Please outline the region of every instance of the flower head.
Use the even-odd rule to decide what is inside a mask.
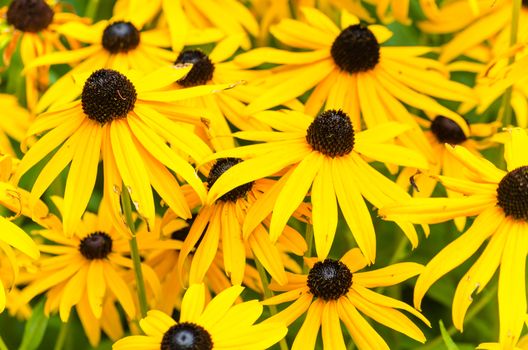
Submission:
[[[203,284],[196,284],[189,287],[182,301],[182,308],[178,322],[159,310],[151,310],[140,322],[140,326],[146,335],[128,336],[116,342],[113,346],[113,350],[120,350],[129,349],[131,345],[137,350],[157,348],[164,350],[185,349],[214,350],[214,349],[237,350],[245,349],[250,350],[266,349],[284,337],[287,331],[283,324],[270,322],[253,324],[262,312],[262,307],[256,300],[245,302],[232,306],[235,301],[243,290],[241,286],[234,286],[226,289],[205,305],[205,288]]]

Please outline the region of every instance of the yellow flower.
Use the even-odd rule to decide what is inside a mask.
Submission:
[[[465,126],[469,126],[470,134],[466,136],[460,125],[452,119],[441,116],[430,117],[430,122],[420,118],[418,122],[424,127],[430,129],[424,133],[430,143],[431,149],[429,158],[430,168],[425,173],[413,168],[407,168],[402,171],[398,177],[397,182],[405,188],[408,188],[411,184],[410,178],[413,178],[413,196],[424,198],[430,197],[438,182],[437,176],[442,175],[460,178],[464,178],[464,174],[459,171],[462,165],[450,152],[446,150],[445,144],[463,146],[476,155],[480,155],[479,151],[495,144],[488,139],[480,140],[482,138],[488,138],[495,133],[500,125],[500,122],[484,123],[470,123],[465,119]],[[466,221],[464,217],[459,217],[454,220],[459,231],[463,230]],[[447,197],[459,197],[464,194],[447,189]]]
[[[223,193],[214,200],[211,204],[203,206],[198,213],[185,240],[178,259],[178,271],[181,277],[187,274],[184,272],[186,259],[190,253],[194,251],[189,271],[189,284],[201,283],[218,253],[220,242],[222,246],[221,253],[223,257],[223,268],[233,284],[241,284],[244,279],[246,268],[246,258],[250,257],[259,260],[270,275],[281,283],[286,283],[283,253],[278,245],[270,239],[266,225],[259,222],[250,230],[243,233],[242,228],[249,208],[260,198],[264,198],[276,181],[267,179],[254,179],[257,181],[242,184]],[[307,248],[304,238],[295,230],[285,224],[281,229],[282,237],[280,243],[296,255],[303,255]],[[236,158],[219,158],[208,172],[207,185],[210,188],[231,168],[243,160]],[[262,212],[261,222],[265,219],[268,213]]]
[[[439,59],[442,62],[449,62],[461,55],[466,55],[473,56],[480,60],[488,55],[485,51],[483,52],[478,46],[493,38],[502,31],[507,33],[508,38],[511,19],[511,9],[513,5],[512,0],[481,0],[477,1],[473,0],[457,0],[447,2],[440,8],[437,15],[431,17],[426,21],[421,22],[417,25],[421,30],[427,33],[438,34],[455,33],[454,38],[442,47]],[[528,12],[523,10],[525,14]]]
[[[150,305],[154,308],[158,309],[168,314],[172,313],[174,308],[181,309],[181,299],[184,293],[186,287],[182,281],[187,281],[191,262],[196,249],[194,247],[189,254],[187,261],[183,269],[183,277],[177,267],[180,253],[179,250],[163,249],[151,251],[145,258],[145,263],[153,268],[160,280],[161,284],[161,294],[156,303]],[[220,245],[218,251],[204,277],[204,281],[206,285],[206,301],[211,299],[211,291],[218,294],[232,285],[224,270],[224,262],[222,248]],[[166,239],[172,239],[182,244],[187,237],[194,222],[197,216],[195,213],[191,219],[184,220],[176,216],[173,211],[167,210],[159,225],[160,235]],[[259,293],[263,292],[259,275],[257,271],[253,266],[246,264],[244,270],[243,286],[244,285]],[[199,205],[199,201],[194,194],[189,192],[189,197],[193,199],[194,203],[189,206],[193,208]],[[201,239],[196,244],[197,247],[200,243]]]
[[[19,44],[22,62],[25,67],[38,57],[56,50],[62,51],[66,50],[60,39],[59,26],[66,23],[81,22],[80,18],[73,14],[62,11],[62,5],[54,1],[49,0],[12,0],[10,5],[0,8],[0,28],[0,42],[2,46],[7,45],[3,52],[4,64],[9,65],[13,53]],[[35,110],[39,94],[48,84],[48,72],[47,68],[26,70],[26,98],[28,107],[31,111]]]
[[[376,15],[385,23],[391,22],[393,19],[406,25],[411,25],[411,19],[409,16],[410,4],[410,0],[364,0],[368,3],[374,4],[376,8]],[[427,18],[435,18],[438,14],[438,9],[435,0],[419,0],[419,4],[422,11]],[[468,0],[472,3],[476,2],[476,0]]]
[[[243,111],[249,115],[278,105],[297,97],[314,88],[306,101],[305,112],[313,116],[322,109],[341,109],[348,113],[358,129],[363,125],[371,127],[393,119],[413,126],[412,132],[403,140],[408,145],[413,144],[420,150],[427,143],[418,126],[403,104],[461,121],[460,116],[441,105],[429,96],[456,101],[473,101],[476,97],[468,87],[448,80],[448,74],[444,66],[435,60],[419,56],[432,52],[435,48],[421,47],[380,46],[392,36],[392,32],[382,25],[362,26],[359,19],[345,11],[341,11],[341,28],[337,27],[328,17],[316,9],[303,7],[304,21],[285,19],[271,29],[272,34],[282,42],[303,52],[295,52],[269,48],[259,48],[237,56],[234,61],[244,67],[254,67],[266,62],[280,64],[271,76],[258,79],[252,84],[262,92]]]
[[[288,325],[307,312],[304,322],[296,336],[291,349],[295,350],[299,349],[306,350],[314,349],[319,329],[322,325],[323,348],[327,350],[342,350],[346,349],[341,329],[340,320],[344,323],[357,347],[361,349],[390,349],[382,338],[358,311],[380,323],[423,343],[426,339],[421,330],[406,316],[396,309],[404,310],[419,318],[429,326],[427,319],[410,306],[400,301],[381,295],[369,289],[373,288],[390,286],[408,279],[420,273],[424,267],[416,263],[399,263],[383,268],[366,272],[358,272],[370,262],[361,253],[359,249],[355,248],[348,251],[340,260],[326,259],[322,261],[309,260],[310,268],[308,275],[288,274],[289,283],[282,287],[273,282],[269,288],[285,292],[263,301],[264,305],[273,305],[293,301],[292,304],[264,322],[282,322]]]
[[[37,201],[34,207],[30,208],[29,203],[29,193],[14,186],[11,182],[11,175],[13,171],[13,164],[11,156],[7,155],[0,155],[0,204],[15,214],[10,217],[0,216],[0,256],[2,260],[0,266],[4,267],[0,270],[0,313],[6,308],[6,286],[10,289],[19,282],[20,272],[19,267],[27,265],[27,260],[37,260],[40,256],[40,252],[36,244],[30,236],[22,229],[14,223],[10,221],[19,216],[23,215],[33,219],[37,223],[42,224],[45,222],[55,222],[56,217],[49,215],[47,206],[42,201]],[[18,255],[17,250],[26,256]],[[20,308],[12,308],[16,311]],[[21,307],[25,308],[26,304]]]
[[[472,301],[472,294],[481,292],[489,282],[496,270],[500,267],[498,295],[500,330],[499,342],[504,349],[513,346],[517,341],[523,326],[527,310],[525,274],[525,267],[528,250],[528,179],[528,160],[526,153],[528,137],[523,129],[510,129],[511,137],[505,144],[505,156],[508,172],[501,170],[486,160],[476,156],[465,148],[460,146],[446,146],[449,151],[464,167],[458,171],[465,172],[466,179],[439,176],[439,180],[448,189],[464,194],[464,197],[415,199],[402,204],[396,204],[380,209],[379,214],[386,219],[406,220],[416,223],[437,223],[457,217],[478,215],[468,230],[438,253],[426,266],[416,284],[414,298],[415,307],[419,307],[426,292],[434,282],[469,258],[488,240],[488,243],[474,264],[460,281],[455,292],[452,311],[454,325],[462,331],[465,313]]]
[[[236,39],[235,48],[241,47],[247,50],[251,47],[251,42],[248,33],[253,36],[257,36],[259,31],[259,26],[253,15],[244,4],[236,0],[181,0],[177,1],[167,0],[155,0],[154,2],[160,3],[170,32],[172,47],[174,51],[179,51],[183,48],[184,44],[181,39],[182,33],[186,33],[193,29],[203,32],[212,29],[219,29],[228,38],[232,38]]]
[[[23,290],[20,296],[20,302],[24,304],[45,291],[47,295],[45,313],[58,311],[62,321],[67,322],[73,305],[83,310],[87,308],[91,311],[85,317],[98,320],[103,317],[104,305],[109,298],[114,303],[114,297],[120,303],[128,317],[132,318],[136,317],[136,310],[131,291],[123,276],[123,272],[132,269],[132,260],[127,257],[130,253],[128,237],[121,235],[109,219],[108,208],[102,204],[98,214],[86,212],[81,222],[75,227],[74,236],[68,238],[64,235],[61,225],[40,230],[35,232],[53,244],[39,244],[41,252],[48,253],[37,262],[38,272]],[[137,237],[144,249],[176,248],[169,242],[163,242],[151,235],[148,237]],[[159,295],[159,282],[153,271],[143,263],[142,268],[146,280],[152,288],[155,298]],[[66,203],[56,198],[54,203],[63,211]]]
[[[40,113],[48,107],[60,105],[73,100],[77,97],[72,76],[87,72],[91,72],[98,68],[109,68],[121,71],[138,70],[146,73],[151,72],[162,66],[173,63],[176,58],[176,53],[163,49],[170,46],[169,34],[164,29],[155,29],[145,30],[146,22],[156,13],[153,2],[144,3],[140,2],[141,8],[137,8],[136,1],[114,13],[114,17],[109,20],[100,21],[92,25],[88,25],[81,23],[68,23],[57,28],[60,33],[89,45],[72,51],[54,53],[37,58],[31,63],[30,67],[65,63],[74,64],[73,69],[59,78],[46,92],[39,101],[37,109]],[[191,31],[180,35],[185,44],[196,45],[218,40],[220,36],[214,33],[201,33]]]
[[[283,324],[270,322],[254,324],[262,312],[262,306],[255,300],[245,302],[232,306],[243,290],[241,286],[233,286],[220,293],[205,306],[205,288],[203,284],[197,284],[189,287],[182,301],[182,308],[178,322],[159,310],[151,310],[140,322],[140,326],[146,335],[128,336],[116,342],[113,346],[113,350],[127,350],[131,349],[142,350],[192,348],[204,350],[220,349],[225,350],[254,350],[267,349],[285,336],[287,329]]]
[[[55,149],[59,148],[41,171],[32,188],[33,197],[38,199],[66,166],[71,162],[64,194],[65,203],[63,220],[65,232],[71,234],[86,207],[95,184],[99,159],[102,158],[104,169],[104,188],[106,199],[110,201],[116,225],[123,225],[120,215],[119,192],[123,182],[131,197],[139,214],[154,228],[155,209],[151,186],[155,189],[169,206],[181,217],[189,218],[191,214],[175,177],[168,169],[172,170],[186,180],[203,200],[206,194],[204,186],[187,160],[170,148],[169,144],[191,159],[199,160],[211,153],[209,147],[197,136],[190,132],[180,123],[161,114],[155,109],[168,101],[175,101],[208,94],[225,88],[230,85],[208,85],[172,91],[157,91],[162,88],[185,76],[191,67],[165,66],[154,72],[143,76],[128,72],[126,76],[114,70],[105,69],[97,70],[88,77],[82,86],[81,99],[39,116],[29,129],[28,135],[35,135],[49,131],[33,145],[22,159],[16,175],[16,180]],[[174,105],[173,112],[186,116],[186,111]],[[199,117],[188,116],[187,119],[194,119],[200,122]]]
[[[270,236],[272,243],[278,239],[291,215],[303,201],[311,187],[310,201],[313,207],[312,216],[316,250],[319,258],[323,259],[328,255],[335,235],[338,219],[338,203],[359,247],[370,262],[374,262],[376,254],[376,237],[370,214],[363,197],[377,207],[389,202],[400,202],[409,197],[407,193],[368,164],[361,156],[391,164],[396,164],[427,169],[427,162],[420,154],[389,142],[409,129],[409,126],[392,122],[383,124],[358,133],[348,115],[340,110],[327,110],[314,118],[302,113],[291,111],[269,111],[255,114],[255,118],[269,124],[275,131],[248,131],[235,133],[236,137],[247,140],[265,142],[218,152],[213,157],[229,157],[252,158],[233,166],[217,179],[209,191],[208,204],[239,186],[246,186],[253,181],[280,173],[281,178],[266,195],[257,200],[250,211],[243,226],[244,234],[248,234],[265,218],[271,213]],[[397,222],[415,247],[419,241],[412,224]]]
[[[228,60],[234,55],[237,49],[238,37],[233,35],[219,42],[209,55],[198,49],[181,50],[174,64],[193,64],[192,68],[186,76],[167,88],[173,90],[205,85],[226,84],[231,84],[237,88],[226,90],[220,93],[201,96],[180,101],[180,105],[189,107],[201,116],[208,120],[200,134],[205,134],[208,141],[217,149],[225,149],[235,147],[228,122],[241,130],[269,130],[269,126],[241,113],[246,103],[253,99],[257,93],[246,87],[243,83],[250,81],[265,74],[265,71],[252,71],[243,69]],[[173,107],[168,105],[167,114]]]

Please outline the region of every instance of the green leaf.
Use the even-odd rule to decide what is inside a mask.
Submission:
[[[445,327],[442,320],[440,320],[439,323],[439,325],[442,337],[446,346],[447,350],[459,350],[458,346],[456,345],[445,328]]]
[[[41,342],[48,324],[48,317],[44,313],[44,309],[45,299],[43,299],[33,308],[32,314],[30,318],[27,322],[25,326],[23,338],[19,350],[33,350],[37,349]]]

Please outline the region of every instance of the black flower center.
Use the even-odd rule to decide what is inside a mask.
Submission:
[[[325,259],[324,261],[315,263],[308,275],[307,284],[310,290],[313,295],[326,301],[331,300],[335,300],[347,294],[352,284],[352,274],[347,266],[342,262],[331,259]]]
[[[211,169],[207,180],[208,188],[211,188],[220,176],[226,171],[233,166],[241,162],[242,160],[238,158],[219,158],[216,162]],[[253,183],[254,182],[250,182],[239,186],[233,189],[220,197],[218,200],[226,202],[227,201],[235,202],[237,200],[245,197],[248,192],[252,189]]]
[[[105,49],[112,54],[116,54],[120,52],[124,53],[134,49],[139,45],[140,39],[140,31],[130,22],[119,21],[111,24],[106,27],[103,33],[102,44]]]
[[[213,350],[213,343],[210,334],[202,327],[196,324],[188,322],[183,322],[170,327],[163,336],[160,348],[162,350]]]
[[[207,55],[200,50],[185,50],[180,53],[175,62],[175,64],[193,64],[193,67],[185,77],[177,81],[181,85],[185,87],[190,87],[205,84],[212,79],[215,68],[214,65]]]
[[[7,12],[7,22],[18,30],[26,32],[33,32],[35,33],[47,28],[53,20],[54,12],[44,0],[13,0],[9,6]]]
[[[133,108],[137,97],[136,91],[134,86],[126,76],[114,70],[108,69],[100,69],[91,74],[84,85],[81,97],[83,111],[89,118],[102,124],[104,124],[113,120],[126,117]]]
[[[331,49],[331,54],[336,64],[340,69],[349,73],[355,73],[368,71],[374,68],[379,61],[380,55],[380,46],[374,34],[367,28],[361,25],[357,24],[348,27],[339,34],[333,43]]]
[[[516,219],[523,219],[528,221],[528,166],[522,166],[507,173],[500,182],[497,189],[497,196],[498,204],[503,210],[506,216],[510,216]]]
[[[307,129],[306,139],[313,149],[333,158],[333,157],[346,155],[352,151],[354,144],[354,130],[349,116],[344,112],[340,110],[327,110],[317,116]]]
[[[82,255],[86,258],[90,260],[97,259],[105,259],[112,250],[112,239],[107,233],[98,231],[90,234],[81,240],[80,244],[79,249]]]
[[[432,122],[430,127],[431,131],[435,136],[439,143],[448,143],[452,145],[456,145],[468,140],[464,132],[460,126],[456,122],[449,118],[442,116],[436,116]]]

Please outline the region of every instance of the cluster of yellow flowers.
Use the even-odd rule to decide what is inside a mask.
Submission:
[[[408,315],[431,328],[428,312],[420,313],[422,300],[435,282],[477,254],[456,288],[451,307],[453,326],[461,331],[474,295],[497,283],[498,334],[489,333],[474,341],[482,349],[528,349],[528,340],[522,337],[527,322],[526,271],[528,248],[528,76],[528,10],[520,0],[454,0],[437,3],[433,0],[116,0],[111,18],[97,21],[99,1],[87,0],[85,18],[77,15],[72,4],[46,0],[12,0],[0,10],[0,45],[3,55],[5,83],[0,98],[0,204],[6,209],[0,217],[0,311],[27,320],[36,301],[45,298],[44,313],[67,324],[77,317],[92,347],[99,346],[103,331],[117,350],[288,349],[400,349],[370,324],[366,317],[424,344],[427,340],[423,331]],[[419,264],[406,251],[406,239],[398,248],[385,245],[381,226],[401,230],[413,249],[420,245],[420,234],[430,235],[429,225],[452,220],[461,234]],[[383,294],[384,289],[417,276],[413,305]],[[498,149],[505,155],[494,163],[480,154]],[[403,38],[406,29],[416,31],[421,44]],[[379,249],[394,251],[392,259],[379,259]],[[4,349],[7,336],[0,331],[0,349]],[[498,282],[491,280],[498,269]]]

